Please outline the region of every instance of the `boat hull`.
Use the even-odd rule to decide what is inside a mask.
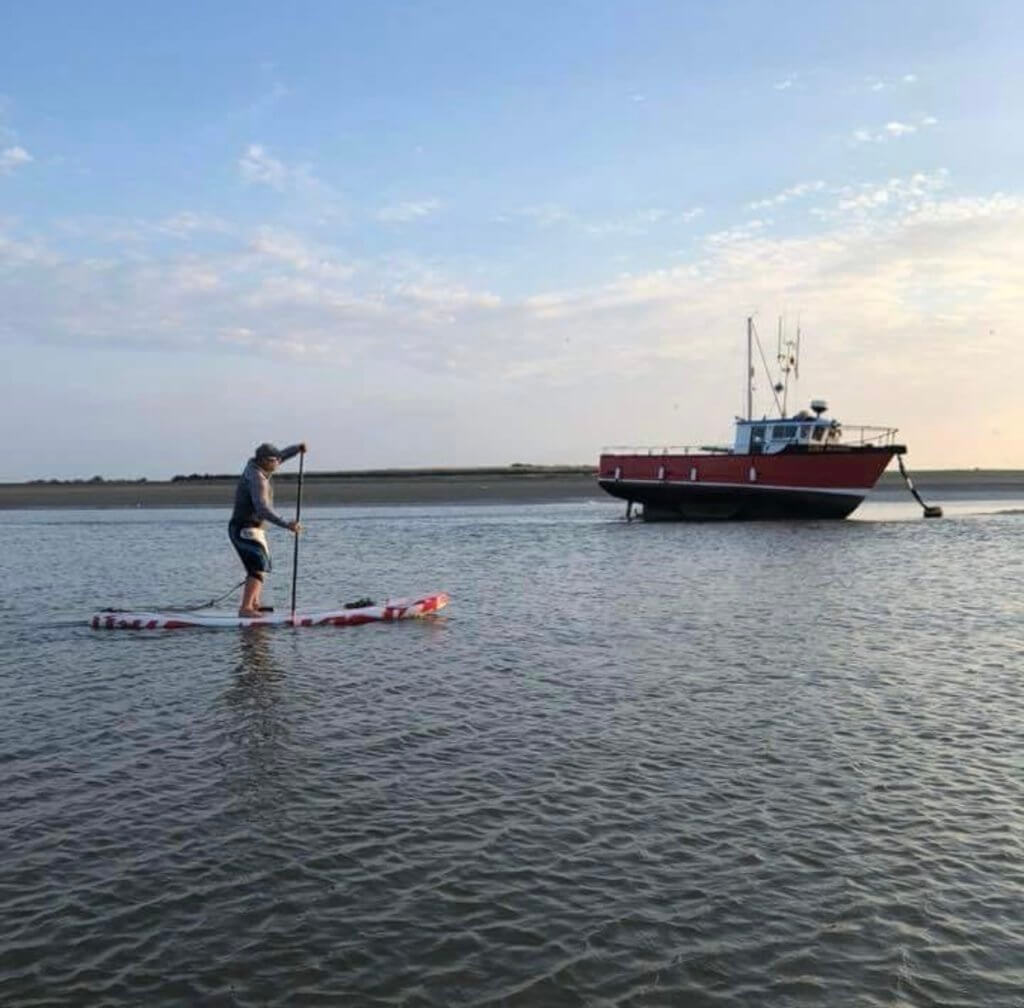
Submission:
[[[850,515],[866,497],[893,456],[906,449],[896,445],[811,452],[787,451],[772,455],[697,454],[685,455],[601,455],[598,483],[610,495],[641,506],[644,520],[731,520],[842,519]]]

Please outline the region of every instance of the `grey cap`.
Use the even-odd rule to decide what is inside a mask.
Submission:
[[[273,444],[264,442],[255,449],[254,457],[258,460],[265,460],[273,458],[280,459],[282,454],[280,449]]]

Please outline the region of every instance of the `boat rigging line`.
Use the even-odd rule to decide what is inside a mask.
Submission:
[[[769,387],[772,393],[780,418],[784,418],[785,412],[784,404],[780,400],[778,394],[780,383],[773,382],[771,372],[758,334],[751,316],[748,320],[748,341],[751,337],[757,346]],[[750,387],[748,391],[748,419],[752,419],[753,368],[750,368]],[[750,349],[748,344],[748,360],[750,355]]]

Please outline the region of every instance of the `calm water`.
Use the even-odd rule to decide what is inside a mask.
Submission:
[[[93,632],[84,623],[95,607],[202,601],[239,580],[220,511],[0,513],[3,630],[0,645],[0,1001],[4,1006],[467,1005],[555,1006],[1024,1005],[1024,639],[1021,573],[1024,501],[957,500],[942,521],[925,522],[898,497],[864,507],[851,522],[742,525],[626,525],[617,502],[545,506],[323,510],[310,513],[300,566],[299,600],[312,604],[442,587],[454,597],[447,618],[389,626],[271,631]],[[286,535],[276,535],[275,601],[288,605],[291,549]]]

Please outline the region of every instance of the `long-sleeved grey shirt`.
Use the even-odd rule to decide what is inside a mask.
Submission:
[[[249,458],[237,485],[233,512],[229,523],[237,527],[263,527],[264,522],[268,521],[281,527],[287,527],[288,521],[280,516],[274,511],[273,496],[270,478],[259,466],[254,458]],[[299,453],[300,445],[292,445],[282,450],[281,455],[282,462]]]

